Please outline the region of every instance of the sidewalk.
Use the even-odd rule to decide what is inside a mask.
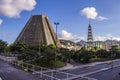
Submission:
[[[95,62],[86,64],[81,64],[76,66],[69,63],[66,64],[66,66],[56,69],[58,70],[64,70],[73,69],[86,67],[93,66],[97,65],[102,64],[108,63],[112,61],[114,62],[115,61],[120,61],[120,59],[114,59],[116,60],[111,60],[99,62]]]

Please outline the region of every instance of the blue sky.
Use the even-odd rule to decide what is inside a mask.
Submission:
[[[61,24],[58,26],[58,30],[59,38],[65,39],[76,40],[82,40],[80,39],[86,40],[87,36],[87,30],[90,18],[91,22],[93,32],[94,40],[104,40],[112,38],[113,39],[120,40],[120,16],[120,0],[77,0],[23,0],[25,1],[19,0],[10,0],[0,0],[0,39],[7,41],[9,43],[13,43],[23,28],[29,18],[32,14],[46,14],[48,17],[55,30],[55,27],[53,23],[57,21],[58,22]]]

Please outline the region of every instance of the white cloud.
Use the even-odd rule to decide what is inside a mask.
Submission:
[[[115,40],[120,41],[120,37],[113,37],[112,40]]]
[[[81,36],[79,37],[75,36],[77,37],[73,37],[75,38],[71,41],[78,42],[82,40],[85,40],[85,37]]]
[[[105,41],[107,38],[108,37],[102,36],[95,36],[94,39],[94,41]]]
[[[4,22],[2,21],[4,20],[0,19],[0,25]]]
[[[86,16],[87,19],[91,19],[96,20],[96,19],[100,21],[105,20],[109,19],[108,18],[101,16],[98,15],[98,12],[97,12],[95,7],[87,7],[81,10],[82,15]]]
[[[63,29],[59,35],[59,39],[70,40],[76,42],[78,42],[82,40],[86,41],[86,38],[83,36],[81,36],[75,35],[65,30],[64,31]],[[102,41],[111,40],[115,40],[120,41],[120,37],[114,36],[111,34],[107,34],[103,36],[96,36],[92,37],[95,38],[92,40],[97,41]]]
[[[77,36],[65,30],[62,30],[59,36],[60,39],[69,40],[76,42],[80,41],[81,40],[85,40],[85,37],[79,36]]]
[[[104,36],[96,36],[94,37],[94,41],[100,41],[111,40],[115,40],[120,41],[120,37],[114,36],[110,34],[108,34]]]
[[[86,8],[85,8],[82,10],[81,11],[83,15],[84,15],[89,19],[96,19],[96,18],[98,14],[96,11],[96,8],[92,7],[88,7]]]
[[[36,0],[0,0],[0,14],[2,14],[3,15],[11,18],[16,17],[20,17],[20,13],[23,11],[29,11],[33,10],[36,4]]]
[[[98,16],[97,18],[99,21],[108,20],[108,18],[102,16]]]
[[[72,33],[65,31],[67,30],[62,30],[59,36],[60,40],[61,39],[69,40],[74,38],[72,37],[74,37]]]

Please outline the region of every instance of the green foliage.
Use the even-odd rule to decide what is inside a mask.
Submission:
[[[51,48],[51,49],[55,49],[57,47],[55,45],[51,44],[47,46]]]
[[[71,57],[73,53],[71,53],[73,52],[65,48],[60,48],[59,53],[61,53],[61,57],[62,61],[66,62],[70,62]]]
[[[30,49],[26,49],[23,54],[22,52],[21,55],[18,56],[18,59],[21,60],[26,61],[30,61],[35,59],[39,57],[37,56],[39,56],[35,50]]]
[[[111,58],[120,58],[120,50],[117,45],[113,45],[110,50],[111,56]]]
[[[87,49],[83,48],[80,50],[81,58],[81,62],[86,63],[88,63],[91,57],[91,51],[90,53]]]
[[[35,51],[39,51],[39,49],[40,45],[30,45],[28,46],[27,47],[27,48]]]
[[[23,53],[19,56],[18,57],[19,60],[22,60],[33,64],[45,67],[49,67],[50,68],[54,67],[55,63],[54,60],[55,62],[55,50],[56,50],[54,45],[47,45],[49,46],[45,45],[31,45],[33,46],[28,46],[24,52],[25,53]]]
[[[54,61],[52,60],[48,60],[47,58],[43,57],[42,58],[34,59],[36,60],[29,62],[32,64],[40,66],[49,68],[53,68],[54,66]]]
[[[65,63],[62,61],[58,60],[57,62],[56,60],[56,65],[57,67],[61,67],[65,66]]]
[[[101,61],[109,60],[109,58],[92,58],[91,57],[90,62],[95,62],[98,61],[96,62]]]
[[[98,58],[109,58],[110,57],[110,53],[103,49],[101,49],[97,51],[96,54]]]
[[[25,51],[26,47],[26,45],[22,43],[18,42],[17,43],[11,44],[9,47],[10,52],[17,53],[21,53]]]
[[[120,49],[116,46],[112,46],[111,50],[109,52],[105,50],[101,49],[102,50],[98,50],[97,47],[95,47],[90,50],[89,50],[84,47],[77,51],[69,50],[65,48],[56,48],[56,46],[51,44],[47,46],[48,45],[41,44],[43,45],[33,45],[27,46],[24,44],[17,42],[19,43],[15,43],[9,46],[9,50],[15,53],[19,53],[22,54],[18,56],[18,59],[27,62],[37,65],[50,68],[54,68],[55,66],[57,67],[64,66],[67,62],[71,63],[71,61],[73,61],[81,63],[86,63],[90,62],[99,61],[103,60],[107,58],[107,59],[111,59],[111,57],[114,58],[120,58]],[[55,56],[56,58],[56,63],[55,60]]]
[[[3,53],[6,48],[8,44],[6,44],[8,43],[2,40],[0,40],[0,54],[2,51]]]
[[[74,51],[74,55],[73,53],[71,58],[76,62],[80,62],[81,60],[81,54],[79,52],[81,51],[76,51],[75,53]]]

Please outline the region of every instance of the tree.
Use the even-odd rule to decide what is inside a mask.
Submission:
[[[113,45],[113,47],[112,45],[110,50],[111,56],[111,58],[116,58],[117,57],[119,53],[119,49],[117,45]]]
[[[9,47],[10,52],[17,53],[21,53],[25,51],[26,47],[26,45],[22,43],[18,42],[17,43],[11,44]]]
[[[87,50],[87,49],[83,47],[80,51],[81,58],[81,62],[86,63],[88,63],[91,57],[91,52]]]
[[[6,48],[8,44],[6,44],[8,43],[2,40],[0,40],[0,53],[5,51]]]
[[[54,45],[51,44],[51,45],[46,46],[48,45],[41,45],[41,54],[37,56],[39,56],[39,57],[35,59],[32,63],[35,64],[45,67],[53,68],[55,63],[55,49]]]
[[[118,48],[117,51],[116,58],[120,58],[120,48]]]
[[[60,48],[59,52],[57,53],[61,54],[61,60],[65,62],[66,64],[67,62],[70,63],[71,61],[71,59],[77,59],[73,57],[75,56],[75,51],[74,50],[70,50],[66,48]],[[59,57],[60,57],[60,56],[59,55]]]
[[[96,52],[97,57],[102,58],[109,58],[110,57],[110,53],[103,49],[101,49]]]
[[[73,52],[73,54],[71,54],[71,58],[76,62],[80,62],[81,60],[81,55],[80,50]]]

